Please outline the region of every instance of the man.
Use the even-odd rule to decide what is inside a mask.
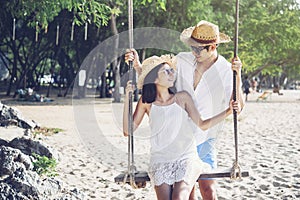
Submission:
[[[192,51],[179,53],[176,57],[177,77],[176,87],[178,91],[184,90],[190,93],[194,100],[198,110],[201,115],[202,119],[207,119],[227,109],[232,94],[233,82],[233,73],[231,69],[231,64],[223,57],[217,53],[217,48],[219,44],[229,42],[230,38],[226,35],[219,32],[218,26],[212,23],[202,20],[195,26],[187,28],[182,32],[180,37],[181,41],[190,46]],[[216,151],[216,142],[217,136],[222,130],[224,122],[222,122],[217,125],[205,131],[195,127],[195,134],[197,142],[197,148],[200,159],[210,165],[212,169],[217,168]],[[199,180],[200,192],[204,200],[208,200],[217,199],[216,188],[216,180],[212,179]],[[138,59],[137,51],[133,50],[125,55],[125,61],[134,61],[133,65],[139,74],[141,71],[141,65]],[[241,67],[241,63],[237,57],[232,62],[233,66]],[[244,104],[243,99],[241,95],[236,99],[239,100],[242,108]],[[237,76],[237,89],[240,89],[240,77]],[[195,189],[190,195],[190,199],[195,199]],[[236,94],[242,94],[240,92]]]

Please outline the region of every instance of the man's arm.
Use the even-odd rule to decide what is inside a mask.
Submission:
[[[235,71],[236,71],[236,93],[237,101],[239,101],[241,109],[242,110],[245,104],[245,100],[242,92],[241,78],[241,74],[242,64],[239,58],[236,58],[232,60],[232,70]]]
[[[183,92],[177,93],[177,99],[178,99],[184,103],[184,107],[187,112],[189,116],[198,127],[204,131],[217,124],[224,120],[229,114],[232,114],[232,110],[236,110],[238,113],[240,106],[238,101],[235,102],[231,101],[230,103],[230,107],[224,111],[208,119],[204,120],[203,121],[200,114],[198,111],[190,94],[185,91]]]

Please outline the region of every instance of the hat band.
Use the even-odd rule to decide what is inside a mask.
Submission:
[[[217,43],[217,39],[209,40],[204,40],[198,39],[192,36],[190,37],[195,40],[197,42],[202,44],[206,44]]]

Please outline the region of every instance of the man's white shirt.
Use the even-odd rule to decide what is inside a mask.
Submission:
[[[176,85],[177,91],[185,90],[191,95],[200,114],[203,120],[210,118],[222,112],[228,108],[232,92],[233,84],[233,73],[231,67],[231,65],[223,56],[219,55],[217,60],[203,75],[195,90],[193,86],[194,78],[194,71],[196,66],[195,61],[194,55],[190,52],[181,52],[176,57],[177,76]],[[224,123],[224,121],[205,131],[199,128],[194,125],[194,131],[196,139],[197,145],[198,145],[204,142],[208,139],[217,137],[218,132],[222,131]]]

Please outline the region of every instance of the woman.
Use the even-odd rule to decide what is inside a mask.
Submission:
[[[230,108],[214,117],[206,120],[202,120],[190,95],[184,91],[176,93],[174,89],[174,84],[176,76],[175,66],[170,56],[163,56],[161,57],[153,56],[142,62],[142,71],[138,81],[138,88],[142,90],[142,95],[136,107],[133,117],[133,130],[137,129],[143,118],[144,114],[148,114],[150,121],[151,135],[150,144],[151,142],[150,159],[149,174],[151,181],[154,185],[156,193],[158,199],[188,199],[191,191],[196,181],[201,173],[210,169],[209,165],[202,162],[197,155],[197,151],[194,137],[192,133],[193,123],[205,130],[221,121],[233,111]],[[123,127],[124,135],[128,137],[128,114],[129,102],[128,95],[134,88],[129,80],[126,89],[126,93],[123,116]],[[235,110],[239,110],[239,104],[232,102],[232,106]]]

